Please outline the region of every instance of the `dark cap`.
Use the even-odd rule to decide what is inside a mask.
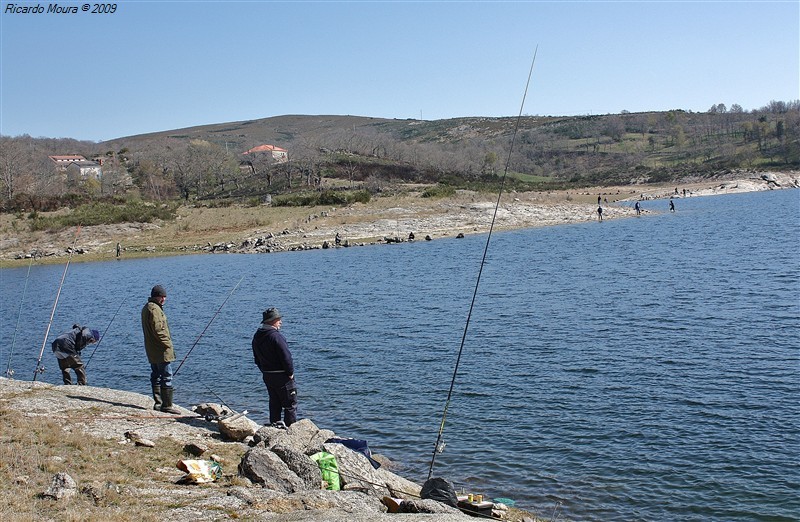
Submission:
[[[157,285],[152,288],[151,293],[151,297],[166,297],[167,295],[166,291],[163,286],[159,285]]]
[[[278,309],[273,307],[274,308],[269,308],[262,313],[262,323],[271,323],[281,318],[280,311],[279,313]]]

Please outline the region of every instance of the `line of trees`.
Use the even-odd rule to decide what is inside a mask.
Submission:
[[[308,133],[286,133],[285,141],[274,143],[289,150],[289,161],[279,164],[268,154],[245,154],[241,152],[264,142],[264,136],[241,134],[234,141],[217,139],[212,132],[196,137],[159,135],[125,138],[106,144],[63,139],[0,136],[0,205],[4,211],[43,208],[47,201],[74,192],[91,198],[130,197],[159,201],[179,199],[250,198],[298,190],[321,189],[325,178],[341,178],[345,187],[368,186],[376,190],[398,181],[458,183],[496,178],[503,173],[516,118],[465,118],[431,121],[382,120],[378,126],[365,117],[363,125],[341,126]],[[730,168],[800,168],[800,101],[774,102],[748,113],[738,105],[715,104],[705,113],[674,111],[569,117],[523,116],[508,169],[517,173],[561,183],[590,184],[660,181],[689,174],[705,176]],[[78,182],[57,174],[48,155],[81,154],[87,157],[103,157],[103,175],[100,182]]]

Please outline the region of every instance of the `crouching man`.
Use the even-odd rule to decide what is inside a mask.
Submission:
[[[63,333],[56,338],[52,343],[52,349],[58,361],[59,367],[61,369],[63,382],[66,385],[71,385],[72,381],[70,369],[74,370],[78,385],[87,385],[87,379],[85,365],[80,356],[81,352],[87,345],[95,343],[100,340],[100,334],[98,330],[94,330],[89,328],[74,324],[71,330]]]

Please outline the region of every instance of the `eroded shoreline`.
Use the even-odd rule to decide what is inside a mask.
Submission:
[[[422,198],[419,193],[375,198],[369,203],[340,208],[276,209],[270,207],[206,208],[183,208],[174,223],[133,223],[82,227],[72,262],[110,260],[116,258],[116,245],[120,242],[122,259],[204,253],[263,253],[388,243],[406,241],[412,232],[417,240],[432,239],[487,232],[494,222],[494,230],[508,230],[594,221],[597,217],[597,197],[601,198],[604,220],[635,216],[631,201],[719,195],[800,187],[800,172],[770,172],[672,185],[648,185],[594,188],[576,191],[504,193],[495,214],[496,196],[460,190],[454,197],[439,199]],[[55,233],[39,232],[15,232],[21,226],[5,214],[0,240],[0,267],[26,266],[34,256],[37,264],[59,263],[69,256],[75,233],[73,228]],[[334,240],[338,233],[341,241],[338,246]]]

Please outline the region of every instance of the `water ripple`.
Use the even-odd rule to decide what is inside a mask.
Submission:
[[[473,491],[509,498],[544,517],[610,521],[775,521],[800,519],[800,442],[800,226],[800,190],[685,200],[676,214],[649,214],[645,219],[619,220],[495,234],[467,334],[444,434],[446,449],[436,459],[436,472]],[[284,313],[284,330],[296,360],[301,414],[342,435],[368,439],[373,449],[398,461],[411,479],[425,478],[461,341],[485,235],[385,247],[263,255],[200,256],[71,265],[53,327],[59,331],[79,320],[104,328],[121,302],[122,309],[88,370],[91,383],[147,393],[148,370],[142,348],[138,313],[152,284],[163,283],[171,294],[166,310],[181,359],[241,275],[246,279],[177,375],[180,403],[216,401],[210,389],[236,409],[248,409],[257,421],[266,422],[266,392],[251,359],[250,339],[266,306],[278,306]],[[62,267],[33,266],[12,366],[22,378],[33,371]],[[3,316],[15,318],[27,269],[0,270]],[[2,321],[0,334],[10,339],[15,321]],[[41,378],[56,383],[59,373],[48,370]]]

